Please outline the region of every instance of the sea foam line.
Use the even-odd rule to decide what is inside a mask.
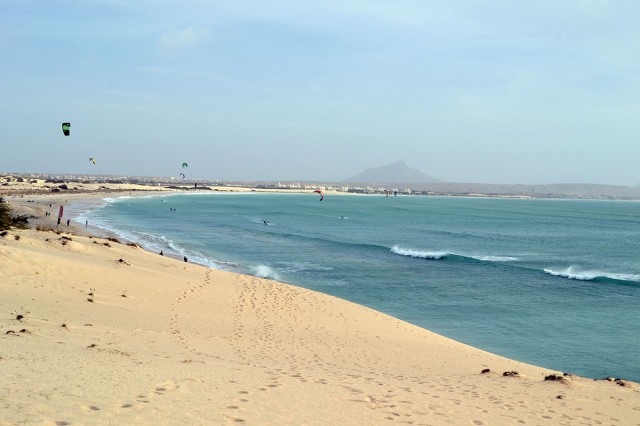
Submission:
[[[416,258],[429,259],[437,260],[441,259],[452,253],[444,251],[445,252],[438,252],[422,251],[402,248],[396,245],[391,248],[391,252],[395,254]]]
[[[594,270],[582,270],[576,266],[571,266],[560,270],[556,270],[549,268],[544,269],[544,272],[551,275],[575,280],[586,281],[590,281],[602,278],[610,279],[619,281],[640,282],[640,275],[619,273]]]
[[[470,255],[462,254],[446,251],[426,251],[403,248],[395,244],[390,250],[392,253],[409,257],[434,260],[439,260],[449,256],[457,256],[463,258],[472,259],[489,262],[506,262],[519,260],[519,258],[511,256],[483,255]]]
[[[474,259],[483,261],[496,262],[503,262],[516,261],[520,259],[518,257],[506,256],[504,256],[482,255],[484,256],[467,256]]]
[[[189,261],[215,269],[219,269],[233,271],[239,266],[235,263],[213,259],[198,251],[185,248],[171,239],[163,235],[157,235],[141,231],[127,230],[114,225],[105,219],[88,216],[91,222],[91,226],[103,230],[108,234],[112,234],[126,241],[135,242],[148,251],[157,253],[163,250],[167,255],[172,253],[181,257],[186,257]],[[86,220],[83,215],[81,220]],[[79,217],[74,220],[78,221]]]

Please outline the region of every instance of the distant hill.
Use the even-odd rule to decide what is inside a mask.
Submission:
[[[404,161],[398,161],[388,165],[368,169],[357,175],[343,181],[346,183],[367,183],[378,184],[387,183],[410,184],[443,182],[416,169],[409,168]]]

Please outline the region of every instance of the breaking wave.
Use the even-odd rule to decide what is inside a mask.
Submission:
[[[557,270],[549,268],[544,269],[545,273],[555,276],[574,280],[587,281],[610,281],[621,282],[640,283],[640,275],[610,272],[595,270],[584,270],[575,266],[571,266],[567,268]]]
[[[437,260],[441,259],[452,253],[445,252],[423,251],[402,248],[398,246],[394,246],[391,248],[391,252],[398,255],[411,257],[416,258]]]
[[[460,260],[472,260],[488,262],[507,262],[520,260],[516,257],[508,256],[486,255],[471,255],[459,254],[447,251],[427,251],[404,248],[396,245],[391,248],[390,252],[403,256],[431,260],[440,260],[448,257],[452,258],[456,258]]]
[[[254,275],[260,278],[271,279],[271,280],[280,281],[280,277],[279,276],[274,269],[266,265],[261,264],[256,266],[251,267],[253,274]]]

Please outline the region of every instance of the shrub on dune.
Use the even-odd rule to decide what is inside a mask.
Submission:
[[[7,230],[13,227],[21,229],[24,229],[28,227],[28,223],[29,215],[14,215],[10,207],[4,200],[1,196],[0,198],[0,230]]]

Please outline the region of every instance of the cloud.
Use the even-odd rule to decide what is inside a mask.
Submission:
[[[205,28],[194,28],[190,27],[184,29],[167,32],[161,35],[159,42],[159,47],[162,52],[173,53],[195,48],[207,42],[209,38],[209,30]]]

